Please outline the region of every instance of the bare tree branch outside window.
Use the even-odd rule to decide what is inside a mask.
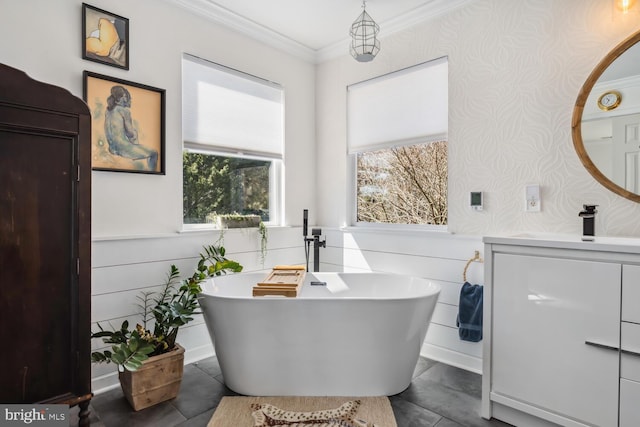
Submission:
[[[408,224],[424,224],[447,225],[447,141],[435,142],[405,146],[360,153],[357,156],[357,222]]]

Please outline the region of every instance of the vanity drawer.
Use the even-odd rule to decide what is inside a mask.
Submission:
[[[640,356],[631,355],[623,353],[621,356],[621,370],[620,374],[621,378],[632,380],[640,382]]]
[[[640,382],[632,381],[624,379],[620,379],[620,400],[619,427],[637,427],[640,416],[640,405],[637,403],[640,402]]]
[[[622,320],[624,321],[640,323],[640,266],[634,265],[624,265],[623,270],[622,293]]]
[[[621,357],[621,369],[620,376],[623,378],[629,379],[640,382],[640,324],[625,322],[621,322],[621,347],[623,351]],[[636,353],[638,354],[632,354],[628,352]]]
[[[621,324],[621,348],[628,351],[635,352],[640,354],[640,324],[632,323],[623,321]]]

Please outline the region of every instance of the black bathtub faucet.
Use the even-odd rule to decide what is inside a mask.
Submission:
[[[583,218],[583,232],[582,241],[593,241],[595,234],[595,218],[597,211],[596,209],[599,205],[592,205],[584,204],[583,209],[578,215]]]
[[[314,272],[319,272],[320,256],[320,248],[326,248],[326,239],[322,241],[320,239],[322,232],[320,228],[312,228],[312,238],[307,237],[308,229],[308,210],[304,208],[303,213],[303,231],[304,241],[306,245],[306,270],[309,271],[309,247],[312,241],[313,242],[314,260]]]

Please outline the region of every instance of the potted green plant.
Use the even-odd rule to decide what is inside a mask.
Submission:
[[[234,213],[232,214],[224,214],[216,215],[215,218],[216,224],[219,229],[244,228],[258,227],[261,221],[261,217],[259,215],[251,214],[242,214]]]
[[[264,222],[260,221],[258,228],[258,233],[260,237],[260,261],[263,267],[264,267],[265,262],[267,254],[268,246],[268,230]]]
[[[133,328],[129,328],[129,322],[125,320],[118,330],[106,330],[98,323],[99,331],[92,334],[90,338],[101,338],[104,343],[112,344],[111,349],[92,353],[92,362],[97,363],[114,363],[118,366],[120,382],[125,395],[134,409],[139,410],[176,396],[180,386],[184,357],[184,350],[176,341],[179,328],[193,320],[193,315],[198,313],[198,296],[201,291],[200,283],[207,278],[231,272],[240,272],[243,267],[237,262],[226,258],[224,246],[205,246],[194,274],[180,281],[180,272],[176,266],[172,265],[162,288],[159,292],[144,292],[138,297],[142,323]]]
[[[267,255],[268,249],[268,229],[265,223],[260,219],[257,226],[257,233],[259,237],[260,243],[260,264],[264,267]],[[220,228],[220,236],[221,242],[224,238],[224,230],[227,228]],[[246,227],[245,228],[249,227],[248,223],[245,223]],[[234,227],[226,227],[229,228],[234,228]],[[236,229],[240,227],[235,227]]]

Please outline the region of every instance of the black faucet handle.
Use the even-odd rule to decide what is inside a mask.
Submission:
[[[583,211],[579,213],[582,214],[595,214],[597,213],[597,209],[596,208],[600,205],[595,205],[583,204]]]

